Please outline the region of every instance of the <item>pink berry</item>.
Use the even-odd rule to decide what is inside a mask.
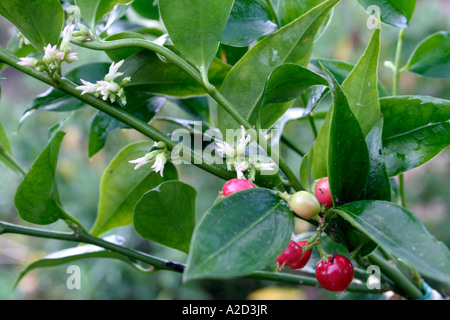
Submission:
[[[244,179],[239,179],[235,178],[230,180],[225,183],[223,187],[222,192],[224,196],[227,196],[231,194],[242,190],[251,188],[255,188],[254,184],[248,180]]]
[[[329,182],[327,177],[320,179],[315,186],[315,195],[319,202],[327,206],[328,207],[332,207],[333,203],[329,185]]]

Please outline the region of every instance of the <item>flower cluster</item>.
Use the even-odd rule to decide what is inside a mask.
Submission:
[[[109,73],[105,75],[104,80],[97,81],[96,83],[93,83],[80,79],[83,85],[77,86],[76,89],[82,91],[81,94],[91,93],[97,97],[102,97],[103,100],[108,100],[112,103],[114,103],[118,97],[122,103],[122,104],[126,105],[126,98],[124,92],[124,86],[130,81],[131,77],[125,77],[119,84],[114,81],[117,77],[123,76],[123,72],[118,72],[118,69],[123,65],[124,61],[123,59],[117,63],[112,63],[109,69]]]
[[[170,152],[169,152],[165,143],[161,142],[155,142],[151,151],[142,157],[137,159],[128,161],[129,163],[136,164],[134,170],[138,169],[144,165],[153,161],[155,161],[151,168],[156,172],[159,172],[162,178],[163,174],[164,167],[170,156]]]
[[[18,64],[23,66],[32,67],[39,71],[46,71],[49,75],[53,75],[56,73],[61,73],[61,63],[64,62],[70,63],[74,62],[78,60],[77,54],[75,52],[71,52],[70,42],[74,28],[74,25],[70,25],[65,27],[62,33],[63,37],[58,50],[57,45],[48,44],[44,49],[44,55],[42,59],[39,59],[31,57],[22,57],[18,63]]]
[[[244,173],[247,172],[248,175],[247,180],[253,181],[255,178],[256,171],[271,171],[275,170],[276,163],[270,161],[269,157],[264,157],[260,155],[254,155],[246,156],[245,154],[248,147],[252,140],[252,136],[247,132],[243,126],[241,126],[241,133],[240,138],[236,145],[233,146],[226,142],[216,142],[216,152],[221,156],[227,158],[227,167],[229,171],[236,170],[237,178],[242,179],[246,178]]]

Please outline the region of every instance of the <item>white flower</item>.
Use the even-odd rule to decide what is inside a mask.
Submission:
[[[51,46],[51,44],[48,44],[47,47],[44,47],[44,54],[43,61],[47,64],[51,63],[52,61],[53,60],[54,60],[57,49],[57,45]]]
[[[255,169],[257,169],[263,171],[271,171],[275,169],[276,164],[272,162],[273,163],[260,163],[254,164]]]
[[[38,59],[29,57],[24,57],[20,58],[21,61],[17,63],[18,65],[30,67],[36,67],[38,62]]]
[[[154,169],[155,172],[160,172],[161,177],[163,176],[163,172],[165,163],[167,162],[167,158],[164,152],[162,152],[158,154],[155,159],[155,162],[151,168]]]
[[[70,51],[70,41],[72,37],[72,34],[74,30],[75,25],[69,25],[65,27],[62,33],[63,34],[63,38],[61,42],[60,49],[61,51],[66,52],[66,53]]]
[[[55,55],[55,59],[59,61],[63,61],[65,58],[65,53],[63,52],[57,52]]]
[[[120,76],[124,74],[122,72],[118,72],[118,69],[123,65],[124,61],[125,60],[120,60],[116,65],[113,61],[109,69],[109,71],[107,75],[105,76],[104,80],[107,81],[113,81],[115,78]]]
[[[241,139],[240,139],[236,148],[236,152],[239,156],[240,155],[244,154],[248,144],[251,140],[251,136],[249,133],[248,136],[245,129],[242,125],[241,128]]]
[[[143,157],[139,158],[136,158],[138,159],[128,161],[129,163],[136,164],[136,167],[135,165],[134,170],[136,170],[142,166],[148,163],[149,162],[146,158],[146,156]]]
[[[159,37],[152,41],[154,43],[158,45],[163,46],[165,43],[167,39],[168,35],[169,34],[163,34],[163,35]]]
[[[78,55],[77,57],[77,53],[73,52],[70,52],[70,53],[66,55],[65,60],[66,62],[71,63],[76,61],[79,60]]]
[[[237,174],[237,178],[240,179],[244,179],[245,177],[243,173],[245,171],[249,168],[249,167],[248,163],[244,162],[240,162],[235,168]]]
[[[82,79],[80,79],[83,84],[84,85],[78,86],[75,88],[78,90],[82,90],[81,96],[82,95],[86,93],[92,93],[97,95],[98,94],[97,92],[98,84],[94,84],[89,82]]]
[[[224,141],[225,142],[216,142],[216,150],[219,155],[222,156],[230,157],[230,158],[234,157],[235,153],[235,151],[233,147],[231,145]]]
[[[115,97],[121,88],[118,84],[112,81],[97,81],[98,86],[97,88],[97,92],[100,92],[101,95],[103,100],[107,100],[109,98],[111,102],[115,102]]]
[[[145,155],[144,156],[137,159],[128,161],[129,163],[136,164],[136,165],[134,168],[134,170],[136,170],[142,166],[154,160],[158,153],[160,153],[160,150],[156,150],[151,152],[150,152]]]

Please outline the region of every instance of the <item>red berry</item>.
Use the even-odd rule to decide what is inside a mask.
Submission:
[[[303,252],[301,257],[298,261],[288,267],[292,268],[290,269],[297,270],[303,268],[308,262],[311,256],[312,250],[313,249],[308,249],[307,251]],[[307,242],[308,241],[301,241],[297,243],[301,246],[305,246]]]
[[[239,179],[235,178],[230,180],[225,183],[223,187],[222,192],[224,196],[227,196],[231,194],[242,190],[251,188],[255,188],[255,186],[249,180],[243,179]]]
[[[327,290],[336,292],[345,290],[349,286],[353,279],[354,273],[353,266],[349,259],[341,255],[335,254],[337,255],[330,256],[327,261],[321,260],[317,265],[315,274],[317,279],[319,283],[323,288]]]
[[[315,186],[315,195],[319,202],[327,206],[328,207],[332,207],[333,203],[330,190],[328,178],[326,177],[321,179],[320,179]]]
[[[302,249],[295,241],[291,240],[288,245],[280,255],[275,261],[283,268],[285,266],[290,266],[295,263],[300,259],[302,258],[303,251]]]

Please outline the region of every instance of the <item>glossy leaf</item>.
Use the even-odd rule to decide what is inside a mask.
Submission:
[[[131,81],[126,87],[132,87],[133,91],[152,93],[158,93],[176,97],[187,97],[206,94],[205,89],[189,76],[177,67],[164,62],[154,53],[148,51],[137,54],[127,59],[120,70],[131,77]],[[216,86],[220,86],[226,75],[232,67],[215,58],[209,70],[209,82]]]
[[[21,123],[30,116],[39,111],[44,111],[65,112],[78,110],[86,105],[76,98],[55,88],[50,88],[50,89],[36,97],[21,117],[20,122]],[[104,75],[108,73],[109,65],[108,63],[88,63],[72,70],[63,76],[73,82],[79,85],[82,84],[80,80],[81,79],[94,83],[98,80],[103,80]]]
[[[342,89],[347,99],[350,108],[360,125],[365,136],[381,118],[381,114],[379,102],[379,94],[377,89],[378,75],[378,63],[380,48],[380,29],[376,29],[373,34],[371,40],[361,58],[347,77],[342,84]]]
[[[400,28],[407,28],[415,10],[416,0],[358,0],[361,5],[367,10],[371,6],[377,6],[379,9],[379,13],[381,17],[382,22]],[[374,14],[373,10],[370,14]]]
[[[154,20],[159,20],[159,11],[158,4],[156,1],[152,0],[134,0],[132,4],[131,5],[132,7],[138,14],[147,19]]]
[[[310,149],[308,153],[302,158],[301,166],[300,167],[300,180],[305,190],[310,190],[311,185],[312,181],[312,168],[314,156],[314,144],[313,144]]]
[[[217,52],[220,40],[228,19],[234,0],[223,0],[219,1],[201,0],[160,0],[159,5],[161,17],[167,30],[169,35],[175,46],[184,56],[200,69],[207,70],[212,62]]]
[[[228,20],[224,31],[221,38],[221,42],[233,46],[248,46],[260,37],[267,35],[273,32],[277,29],[277,25],[271,21],[269,12],[262,1],[248,0],[235,0]]]
[[[254,113],[265,86],[266,81],[275,68],[285,63],[294,63],[306,67],[309,62],[314,41],[314,37],[322,22],[330,11],[340,0],[329,0],[311,10],[306,14],[268,36],[251,48],[238,62],[227,75],[221,88],[221,92],[237,109],[245,118],[249,119]],[[239,128],[237,122],[224,110],[219,105],[217,109],[219,124],[219,128],[224,133],[226,129]]]
[[[0,121],[0,147],[10,154],[11,154],[11,149],[8,137],[7,136],[3,126]]]
[[[281,25],[285,25],[291,22],[299,17],[311,9],[325,1],[323,0],[285,0],[283,1],[279,1],[277,8],[278,18],[281,24]]]
[[[170,162],[165,165],[163,177],[158,173],[154,172],[150,164],[145,165],[134,171],[134,165],[127,162],[142,157],[152,149],[152,142],[143,141],[141,142],[133,143],[123,148],[111,161],[103,174],[100,185],[100,195],[97,218],[91,232],[94,235],[98,235],[116,227],[128,225],[132,224],[134,208],[137,203],[144,193],[154,188],[165,181],[178,179],[177,171]]]
[[[391,187],[389,178],[383,156],[382,136],[383,128],[383,119],[380,119],[366,137],[366,141],[368,148],[370,161],[369,172],[364,199],[369,200],[382,200],[391,201]]]
[[[374,241],[386,250],[405,262],[425,276],[441,282],[450,283],[450,251],[445,245],[430,234],[421,221],[411,213],[399,206],[391,202],[381,201],[368,201],[370,200],[350,203],[334,209],[342,217],[356,228],[363,232]]]
[[[446,78],[450,77],[450,39],[449,32],[441,31],[430,36],[423,40],[414,50],[405,68],[407,70],[426,77],[437,78]]]
[[[282,64],[271,73],[267,81],[266,86],[262,95],[260,103],[256,110],[259,116],[255,114],[250,118],[257,117],[262,128],[268,128],[276,122],[285,112],[289,108],[290,104],[285,102],[290,102],[299,96],[310,87],[316,85],[327,85],[327,81],[321,76],[299,65],[293,64]]]
[[[92,120],[89,135],[88,154],[89,158],[93,156],[104,147],[108,136],[112,131],[120,129],[128,128],[126,125],[119,121],[100,111],[98,111]],[[129,90],[124,90],[127,97],[127,103],[124,108],[129,113],[146,122],[149,122],[164,105],[167,100],[163,97],[158,97],[150,94],[129,92]]]
[[[393,176],[419,166],[430,160],[440,153],[443,149],[450,145],[450,101],[433,97],[417,96],[400,96],[380,99],[381,109],[384,116],[383,143],[383,154],[389,176]]]
[[[314,180],[329,176],[328,175],[328,159],[329,153],[330,127],[331,120],[332,118],[333,106],[331,106],[326,115],[326,117],[319,131],[315,142],[314,151],[315,155],[313,159],[313,178]]]
[[[168,181],[161,184],[152,190],[145,193],[135,206],[134,212],[133,223],[136,230],[142,237],[169,247],[177,249],[187,253],[189,251],[189,247],[196,220],[195,215],[196,190],[191,186],[179,181]]]
[[[324,2],[326,0],[284,0],[278,2],[277,9],[278,20],[281,25],[282,26],[286,25],[293,21],[297,18],[303,15],[316,6]],[[332,16],[332,10],[326,18],[315,36],[315,39],[318,39],[323,33],[331,20]]]
[[[19,169],[17,166],[17,161],[13,158],[9,140],[4,130],[3,126],[0,121],[0,162],[1,162],[9,168],[17,173],[20,173]]]
[[[354,69],[355,65],[351,63],[343,61],[328,59],[324,59],[312,59],[311,64],[319,68],[321,63],[325,67],[331,72],[341,86],[347,77],[352,71]],[[382,83],[378,80],[377,85],[380,97],[388,96],[389,95]]]
[[[369,157],[364,135],[355,116],[353,114],[348,104],[346,97],[338,83],[328,70],[324,70],[329,83],[333,102],[331,109],[331,118],[329,134],[328,161],[328,175],[331,193],[333,197],[333,205],[338,205],[354,201],[363,199],[366,184],[369,170]]]
[[[34,162],[30,169],[17,189],[14,200],[15,206],[21,218],[26,221],[35,224],[46,225],[67,217],[67,215],[60,203],[55,177],[60,146],[65,133],[59,130],[50,140],[42,152]]]
[[[49,44],[53,45],[57,45],[64,22],[64,12],[59,0],[41,0],[37,1],[23,0],[9,0],[0,2],[0,14],[12,23],[39,52],[44,52],[44,48]]]
[[[274,263],[274,261],[287,245],[293,232],[293,216],[287,205],[268,189],[255,188],[241,191],[230,195],[219,201],[207,211],[197,225],[193,235],[186,268],[183,275],[184,281],[200,278],[226,278],[244,275]]]
[[[75,3],[80,8],[81,14],[83,18],[88,24],[91,29],[94,32],[98,23],[102,21],[106,15],[112,11],[115,7],[117,5],[130,3],[133,0],[76,0]]]

